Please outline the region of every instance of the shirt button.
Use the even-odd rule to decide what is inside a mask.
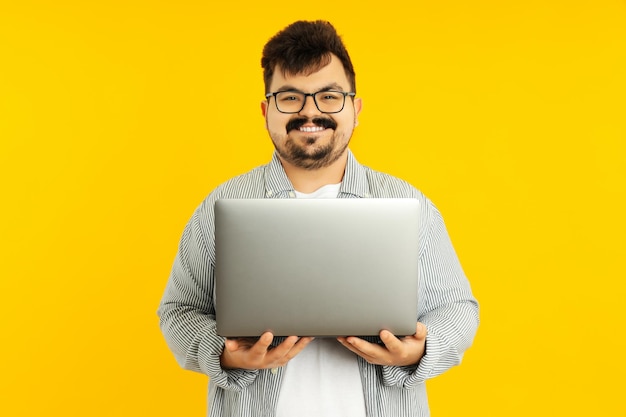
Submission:
[[[273,191],[272,190],[268,190],[266,193],[267,197],[271,197],[273,195]]]
[[[292,198],[296,197],[295,196],[295,193],[292,191],[289,192],[289,197]]]
[[[278,373],[278,368],[271,368],[271,372],[274,376],[275,375]]]

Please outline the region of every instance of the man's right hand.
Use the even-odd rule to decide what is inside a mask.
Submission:
[[[289,336],[282,343],[275,347],[270,348],[273,338],[273,334],[269,332],[265,332],[254,344],[248,339],[226,339],[225,346],[220,358],[221,366],[226,369],[246,369],[250,370],[282,367],[306,347],[314,338],[308,337]]]

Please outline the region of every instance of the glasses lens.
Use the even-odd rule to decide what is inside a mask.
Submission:
[[[297,113],[302,109],[305,98],[304,94],[296,92],[285,91],[280,93],[276,94],[276,103],[279,110],[283,112],[290,113]]]
[[[344,101],[345,97],[342,93],[334,91],[322,91],[315,94],[315,100],[320,111],[326,113],[333,113],[341,111],[344,105]]]

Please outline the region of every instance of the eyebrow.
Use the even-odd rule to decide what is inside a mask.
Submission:
[[[331,91],[329,90],[339,91],[343,92],[345,90],[339,84],[335,83],[331,83],[327,85],[314,92]],[[288,91],[305,93],[303,91],[293,86],[289,85],[284,85],[277,90],[277,92],[283,92]]]

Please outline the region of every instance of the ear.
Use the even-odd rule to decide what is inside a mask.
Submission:
[[[268,119],[267,117],[269,105],[268,100],[265,100],[260,103],[261,105],[261,110],[265,123],[265,127],[268,131],[269,129],[268,123]]]
[[[356,98],[354,99],[355,119],[355,127],[358,123],[358,116],[360,113],[362,109],[362,99],[360,98]]]

